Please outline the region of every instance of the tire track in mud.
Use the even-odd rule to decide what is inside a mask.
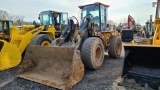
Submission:
[[[0,88],[11,82],[13,79],[12,79],[5,81],[0,84]]]

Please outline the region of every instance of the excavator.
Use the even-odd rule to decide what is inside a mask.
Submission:
[[[22,25],[22,28],[18,28],[17,26],[11,26],[10,38],[10,42],[8,42],[4,40],[0,40],[0,71],[15,67],[16,66],[20,63],[25,52],[25,49],[30,45],[46,46],[50,46],[52,41],[53,40],[58,37],[60,36],[60,32],[64,29],[67,24],[67,23],[66,19],[68,18],[68,14],[66,13],[55,11],[50,10],[46,11],[42,11],[39,16],[39,19],[41,24],[38,24],[34,22],[34,25]]]
[[[149,45],[134,44],[134,42],[131,43],[133,44],[126,44],[124,45],[125,55],[123,67],[122,76],[122,82],[119,84],[122,85],[138,89],[143,90],[142,87],[146,89],[146,90],[155,89],[160,89],[160,59],[159,61],[160,55],[159,56],[160,48],[160,0],[157,0],[156,14],[154,22],[154,35],[152,41],[153,42]]]
[[[4,19],[0,19],[0,39],[3,40],[9,41],[10,39],[10,29],[13,24],[13,21],[11,20]]]
[[[23,60],[21,69],[17,72],[17,76],[19,77],[46,85],[56,88],[66,90],[70,89],[73,86],[82,80],[84,75],[84,67],[94,70],[100,69],[102,65],[104,58],[104,51],[108,51],[109,56],[113,58],[117,58],[120,57],[122,48],[122,44],[121,40],[120,35],[116,30],[107,30],[108,26],[107,22],[108,18],[107,17],[107,13],[109,5],[101,4],[103,3],[96,2],[96,3],[80,6],[79,7],[81,10],[81,16],[82,22],[79,27],[75,26],[74,25],[73,20],[68,20],[70,24],[70,30],[64,30],[61,34],[61,36],[52,42],[51,46],[47,47],[35,46],[29,46],[26,50],[26,52]]]
[[[129,42],[133,40],[134,31],[136,30],[135,21],[132,17],[133,16],[129,15],[128,16],[127,26],[126,27],[128,28],[123,28],[121,32],[122,32],[121,35],[122,41],[125,42]]]
[[[131,15],[128,15],[128,29],[133,29],[135,32],[136,26],[135,25],[135,21]],[[132,24],[131,25],[131,23],[132,23]]]

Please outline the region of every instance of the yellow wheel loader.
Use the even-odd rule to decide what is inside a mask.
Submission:
[[[125,56],[124,60],[122,76],[122,80],[120,83],[120,85],[122,85],[134,88],[141,90],[142,90],[145,88],[147,90],[153,89],[158,90],[160,89],[160,55],[158,55],[160,51],[160,0],[157,0],[157,4],[156,15],[154,23],[154,34],[152,42],[152,44],[148,45],[134,44],[134,42],[131,43],[133,44],[128,44],[124,45],[125,52]]]
[[[9,41],[10,39],[10,29],[13,24],[13,21],[12,20],[0,19],[0,39],[3,40]]]
[[[13,26],[11,27],[10,40],[11,38],[10,42],[6,42],[5,40],[0,40],[0,71],[11,68],[16,66],[21,62],[22,58],[22,54],[24,54],[25,49],[30,45],[48,46],[50,46],[51,43],[55,38],[59,37],[60,33],[65,27],[67,25],[67,21],[64,21],[68,18],[68,14],[66,13],[65,13],[54,11],[48,10],[50,11],[45,11],[41,12],[39,16],[40,21],[41,25],[34,23],[36,25],[23,25],[22,28],[17,28],[19,27]]]
[[[100,68],[103,62],[104,58],[104,52],[107,51],[110,57],[115,58],[120,57],[121,53],[122,45],[121,39],[117,31],[115,30],[108,30],[107,18],[107,14],[108,8],[110,6],[100,3],[95,3],[78,7],[81,9],[81,19],[83,20],[81,24],[77,29],[72,20],[69,20],[70,25],[70,29],[71,30],[67,31],[62,32],[62,34],[59,38],[52,42],[52,46],[48,47],[34,46],[30,46],[26,49],[26,53],[24,57],[21,69],[19,70],[17,75],[22,78],[37,82],[46,85],[60,89],[69,89],[74,85],[81,81],[84,75],[84,66],[90,69],[91,69],[95,70]],[[65,32],[67,32],[67,35],[63,36]]]

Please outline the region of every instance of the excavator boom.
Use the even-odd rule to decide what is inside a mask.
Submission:
[[[128,15],[128,23],[127,21],[128,25],[128,29],[131,29],[131,27],[130,23],[132,23],[132,24],[135,28],[135,21],[131,15]]]

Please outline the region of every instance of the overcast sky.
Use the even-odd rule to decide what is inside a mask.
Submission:
[[[143,24],[149,19],[149,15],[153,15],[153,19],[155,16],[155,9],[156,8],[152,7],[152,2],[157,0],[0,0],[0,10],[4,10],[8,12],[9,13],[17,15],[17,14],[25,16],[25,20],[29,21],[38,20],[38,15],[41,11],[50,10],[55,10],[69,13],[69,16],[74,16],[78,17],[79,8],[77,7],[80,5],[85,5],[91,3],[97,2],[101,2],[105,4],[110,5],[108,13],[108,18],[109,20],[113,20],[114,22],[119,23],[121,20],[126,19],[129,14],[136,20],[134,21],[138,21],[142,24]]]

